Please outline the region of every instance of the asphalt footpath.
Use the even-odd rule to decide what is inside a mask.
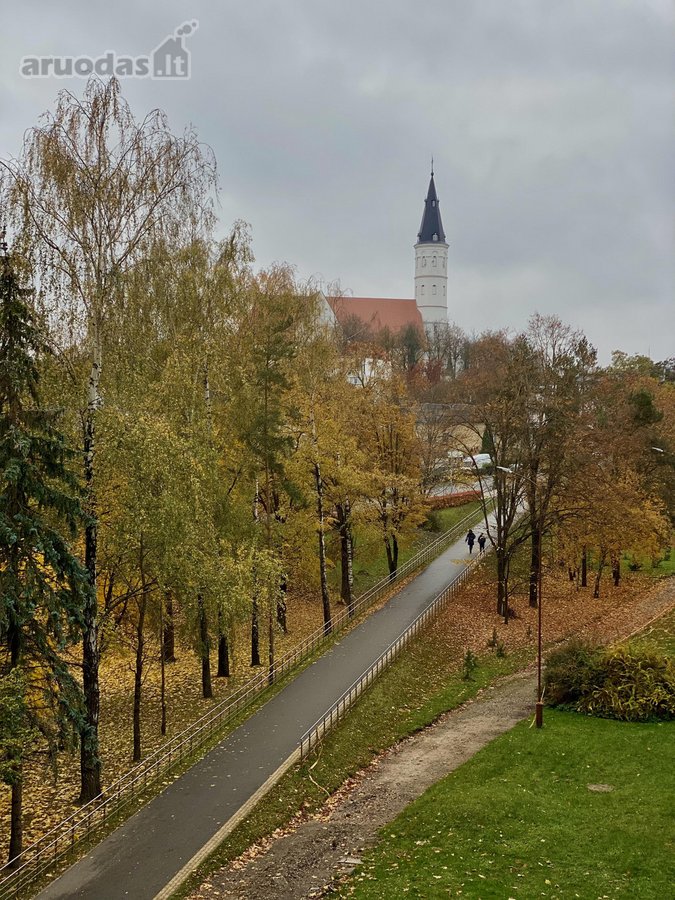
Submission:
[[[470,559],[464,538],[457,541],[400,591],[387,604],[344,637],[196,764],[39,894],[39,900],[62,898],[87,898],[94,900],[152,900],[293,753],[301,737],[321,716],[465,567]]]

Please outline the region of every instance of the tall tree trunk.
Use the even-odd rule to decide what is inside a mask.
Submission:
[[[353,569],[354,557],[354,543],[351,522],[348,508],[348,515],[346,531],[347,559],[348,575],[347,580],[349,588],[349,613],[351,617],[354,613],[355,600],[353,591],[354,581]]]
[[[166,735],[167,725],[166,686],[166,663],[164,639],[165,631],[165,606],[164,602],[160,602],[160,619],[159,630],[160,652],[159,656],[160,660],[160,695],[161,717],[161,725],[160,729],[162,737]],[[165,602],[170,596],[168,592],[165,596]]]
[[[287,615],[287,589],[288,587],[286,575],[282,574],[280,579],[279,590],[279,595],[276,606],[276,619],[277,623],[282,630],[284,634],[288,634]]]
[[[227,636],[224,632],[219,635],[218,652],[218,658],[217,677],[230,677],[230,672],[229,649]]]
[[[319,555],[321,593],[323,612],[324,634],[329,634],[332,630],[332,622],[330,600],[328,589],[326,559],[323,500],[323,483],[319,464],[317,460],[314,464],[314,476],[317,501],[318,533]]]
[[[142,755],[141,742],[141,715],[142,685],[144,662],[144,627],[147,604],[147,589],[143,587],[138,610],[138,619],[136,629],[136,648],[134,678],[133,721],[133,761],[139,761]]]
[[[538,594],[539,568],[541,564],[542,534],[539,527],[535,527],[532,533],[531,540],[531,551],[529,577],[529,607],[536,608],[538,604]]]
[[[351,530],[349,519],[349,506],[346,500],[345,504],[336,504],[336,509],[340,547],[341,569],[341,600],[347,605],[350,618],[354,611],[353,588],[353,554]]]
[[[259,608],[255,598],[252,602],[251,629],[251,665],[252,667],[261,665],[259,646]]]
[[[171,591],[166,591],[165,596],[165,609],[166,613],[162,633],[162,657],[165,662],[175,662],[175,633],[173,603],[173,597]]]
[[[396,573],[396,563],[391,540],[389,535],[385,535],[384,541],[385,545],[389,576],[390,580],[394,580]]]
[[[202,595],[198,595],[199,635],[199,646],[201,662],[202,684],[202,692],[203,698],[208,699],[213,697],[210,666],[210,644],[206,612]]]
[[[277,623],[283,629],[284,634],[288,634],[287,619],[287,603],[286,599],[287,593],[287,581],[285,576],[282,576],[280,584],[280,597],[277,601]]]
[[[275,637],[274,632],[275,623],[274,618],[274,613],[272,607],[268,608],[268,682],[270,685],[274,683],[275,675],[275,650],[274,641]]]
[[[217,677],[229,677],[230,673],[229,658],[229,650],[227,634],[222,621],[222,615],[219,609],[218,616],[218,646]]]
[[[284,633],[284,634],[288,634],[287,619],[287,605],[285,596],[283,596],[277,600],[276,609],[276,617],[277,623]]]
[[[505,621],[508,621],[508,604],[507,581],[507,565],[505,556],[498,547],[496,552],[497,566],[497,613],[504,617]]]
[[[582,549],[581,566],[581,587],[587,587],[587,568],[588,558],[587,547],[584,545]]]
[[[594,586],[593,598],[598,599],[600,595],[600,582],[606,559],[606,551],[601,550]]]
[[[17,858],[22,853],[23,847],[22,791],[23,787],[23,778],[22,765],[19,763],[16,779],[12,784],[11,791],[10,832],[10,837],[8,859],[10,863]]]
[[[10,831],[8,862],[12,862],[21,854],[23,847],[23,826],[22,805],[23,768],[21,759],[16,759],[17,774],[11,788]],[[7,638],[10,655],[10,670],[15,669],[20,663],[22,639],[21,631],[14,616],[11,612],[7,632]]]
[[[265,458],[265,519],[266,543],[268,552],[272,553],[272,512],[273,502],[271,484],[271,455],[268,430],[269,422],[269,380],[266,376],[264,383],[264,408],[265,434],[264,438]],[[274,660],[275,654],[274,637],[274,619],[271,607],[268,611],[268,680],[271,685],[274,680]],[[269,358],[268,360],[268,372],[269,370]]]
[[[612,575],[615,588],[619,586],[621,575],[621,559],[620,554],[612,554]]]
[[[96,506],[94,490],[95,454],[95,416],[100,403],[99,386],[102,360],[101,339],[96,326],[94,337],[94,349],[88,385],[88,402],[84,426],[84,472],[90,518],[85,530],[85,564],[88,571],[91,589],[86,598],[83,610],[83,689],[85,701],[85,723],[80,735],[80,763],[81,781],[79,802],[84,804],[101,793],[101,765],[98,749],[98,730],[100,703],[99,674],[100,653],[98,635],[97,576],[97,529]]]

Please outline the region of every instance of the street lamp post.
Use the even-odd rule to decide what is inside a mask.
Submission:
[[[537,650],[537,700],[535,706],[535,726],[540,729],[543,725],[543,702],[542,679],[542,555],[540,546],[538,557],[537,575],[538,589],[537,618],[538,652]]]

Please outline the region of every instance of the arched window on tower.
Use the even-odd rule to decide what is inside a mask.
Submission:
[[[435,296],[437,292],[437,288],[435,284],[432,287],[432,294]]]
[[[422,259],[422,266],[425,267],[426,267],[426,256],[423,256]]]
[[[446,285],[443,285],[443,295],[445,298],[446,294]]]
[[[435,267],[436,267],[437,263],[437,257],[434,255],[432,258],[432,266]]]
[[[424,285],[421,285],[420,289],[422,297],[423,295],[424,297]]]

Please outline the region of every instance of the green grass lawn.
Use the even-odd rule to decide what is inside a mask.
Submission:
[[[675,723],[630,724],[547,710],[545,727],[540,732],[523,723],[490,744],[467,763],[424,794],[383,831],[381,842],[341,890],[340,896],[363,898],[415,897],[426,898],[457,896],[476,898],[633,898],[661,900],[672,897],[675,880],[675,828],[673,820],[675,764]],[[615,789],[607,793],[590,792],[588,784],[610,784]]]
[[[436,510],[429,513],[429,521],[431,529],[440,533],[450,529],[469,514],[477,513],[481,509],[481,505],[480,501],[473,501],[460,506]]]
[[[675,575],[675,547],[671,547],[655,559],[649,556],[637,554],[624,555],[621,562],[623,573],[630,571],[631,566],[639,566],[639,571],[652,577],[657,578],[669,577]]]

